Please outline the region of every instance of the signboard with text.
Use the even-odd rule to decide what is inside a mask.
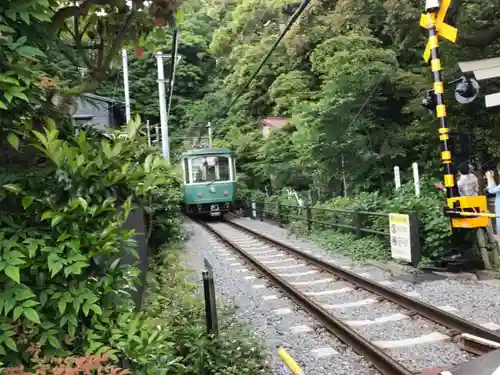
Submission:
[[[392,259],[408,262],[414,265],[418,264],[420,257],[418,242],[418,223],[411,215],[392,213],[389,216],[391,255]]]

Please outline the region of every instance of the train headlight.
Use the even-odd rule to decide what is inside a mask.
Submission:
[[[228,195],[228,191],[224,191],[223,195],[224,194],[226,197]]]
[[[198,194],[198,198],[199,196],[200,198],[204,195],[203,194],[202,192],[198,192],[197,196]]]

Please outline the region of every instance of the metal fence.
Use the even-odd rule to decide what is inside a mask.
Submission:
[[[294,220],[304,225],[304,229],[308,230],[334,228],[344,230],[351,232],[358,238],[369,235],[377,236],[389,240],[390,236],[389,229],[389,213],[364,211],[341,209],[332,209],[310,206],[300,207],[296,205],[290,205],[260,201],[246,201],[247,215],[262,220],[268,220],[275,221],[280,225],[287,224]]]

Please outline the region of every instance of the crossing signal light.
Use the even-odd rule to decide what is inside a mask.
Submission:
[[[422,101],[422,106],[429,110],[429,111],[433,111],[435,110],[437,105],[437,101],[435,93],[433,89],[429,89],[431,90],[428,90],[426,96]]]
[[[455,98],[459,104],[466,104],[470,103],[475,100],[478,96],[480,92],[480,86],[478,82],[474,79],[463,76],[447,84],[451,84],[458,83],[454,90]],[[433,89],[429,89],[425,97],[422,101],[422,106],[431,111],[435,110],[437,105],[437,101],[435,93]]]
[[[455,89],[455,97],[458,102],[462,104],[466,104],[470,103],[476,99],[479,94],[480,86],[478,82],[474,79],[465,77],[461,77],[459,82]]]

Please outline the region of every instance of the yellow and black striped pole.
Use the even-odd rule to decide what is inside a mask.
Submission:
[[[437,28],[437,8],[426,9],[426,18],[429,37],[428,44],[430,48],[430,61],[433,79],[433,87],[437,102],[436,111],[436,115],[440,122],[439,135],[441,142],[441,161],[444,171],[444,185],[448,198],[457,196],[457,192],[453,173],[451,152],[449,149],[449,129],[447,125],[447,116],[444,95],[444,86],[442,78],[442,68],[439,53],[439,44]]]

